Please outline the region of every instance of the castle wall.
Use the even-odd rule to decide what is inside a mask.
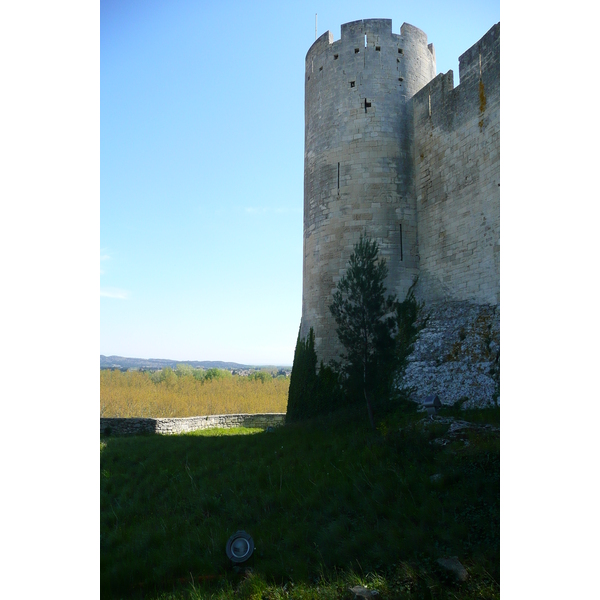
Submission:
[[[453,73],[441,74],[419,91],[411,101],[413,111],[416,196],[420,269],[416,296],[427,303],[443,301],[465,301],[481,304],[499,305],[500,216],[499,212],[500,182],[500,25],[497,24],[478,42],[459,58],[460,85],[453,87]]]
[[[389,267],[387,289],[403,298],[418,272],[416,192],[414,185],[412,110],[407,101],[435,75],[435,57],[433,48],[422,31],[408,24],[402,26],[400,35],[392,33],[392,21],[387,19],[368,19],[341,25],[341,40],[334,41],[330,31],[319,37],[307,52],[305,67],[305,151],[303,304],[301,336],[306,336],[312,326],[315,332],[315,346],[320,359],[327,360],[338,356],[339,348],[335,323],[328,309],[337,284],[344,273],[351,253],[362,232],[377,240]]]
[[[492,406],[500,403],[500,310],[498,306],[458,301],[427,305],[420,315],[417,324],[421,329],[399,384],[410,392],[408,397],[420,403],[429,395],[437,395],[444,406],[459,403],[464,408]]]
[[[105,434],[109,432],[116,435],[138,435],[146,433],[165,434],[177,434],[213,428],[221,428],[225,429],[237,427],[258,428],[278,427],[285,424],[285,413],[261,413],[259,414],[234,414],[201,416],[185,418],[110,418],[104,417],[100,418],[100,433]]]

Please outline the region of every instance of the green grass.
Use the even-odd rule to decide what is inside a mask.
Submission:
[[[466,438],[441,446],[430,442],[447,431],[447,424],[424,425],[423,416],[407,405],[378,419],[376,432],[370,431],[365,410],[343,412],[334,416],[265,432],[258,430],[213,430],[178,436],[109,437],[101,439],[101,590],[103,598],[183,599],[192,598],[353,598],[348,588],[359,583],[378,590],[384,598],[499,598],[499,434],[467,432]],[[252,534],[256,548],[248,564],[252,574],[235,573],[230,567],[224,550],[228,537],[240,528]],[[471,574],[468,581],[458,585],[437,566],[436,558],[456,555]],[[491,411],[461,411],[459,419],[498,424],[499,409]]]

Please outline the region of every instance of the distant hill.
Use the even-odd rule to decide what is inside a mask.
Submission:
[[[152,359],[130,358],[118,356],[108,356],[100,355],[100,369],[114,368],[119,369],[147,369],[156,370],[168,367],[175,369],[178,364],[184,364],[189,365],[195,368],[202,368],[207,369],[212,368],[229,369],[227,370],[236,369],[267,368],[278,366],[272,365],[246,365],[234,362],[214,361],[179,361],[167,359]]]

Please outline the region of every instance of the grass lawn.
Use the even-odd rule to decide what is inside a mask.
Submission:
[[[348,588],[359,584],[378,591],[381,598],[499,598],[499,432],[489,429],[465,428],[455,437],[447,435],[449,423],[430,423],[410,404],[376,418],[378,431],[370,431],[365,409],[344,412],[309,423],[292,424],[271,432],[244,429],[207,431],[175,436],[102,437],[101,442],[101,594],[103,598],[187,599],[200,598],[354,598]],[[239,528],[251,534],[256,546],[246,572],[234,572],[224,551],[228,539]],[[499,426],[499,410],[460,411],[443,408],[439,415]],[[459,583],[436,562],[438,558],[457,556],[470,575],[467,581]]]

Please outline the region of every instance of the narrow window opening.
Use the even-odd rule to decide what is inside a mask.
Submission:
[[[308,77],[308,80],[310,80],[310,74]]]
[[[399,48],[398,49],[398,54],[402,54],[401,55],[403,54],[403,49]]]
[[[339,56],[338,54],[334,54],[334,60],[337,60]]]
[[[350,83],[350,87],[353,88],[355,87],[355,81],[351,81]]]
[[[319,71],[322,71],[323,70],[323,66],[322,65],[319,69]]]
[[[339,193],[340,185],[340,164],[338,161],[337,168],[337,187]]]
[[[355,48],[355,55],[357,52],[358,54],[360,49],[359,48]]]
[[[402,226],[400,223],[399,228],[400,240],[399,238],[400,245],[400,261],[403,261],[403,249],[402,230]]]
[[[367,45],[367,34],[365,34],[364,39],[364,46],[366,49]]]
[[[380,50],[381,52],[381,48],[380,46],[376,46],[375,50],[379,52]]]
[[[371,107],[371,102],[368,102],[366,98],[365,99],[365,105],[364,103],[365,109],[365,113],[367,113],[367,108]]]

